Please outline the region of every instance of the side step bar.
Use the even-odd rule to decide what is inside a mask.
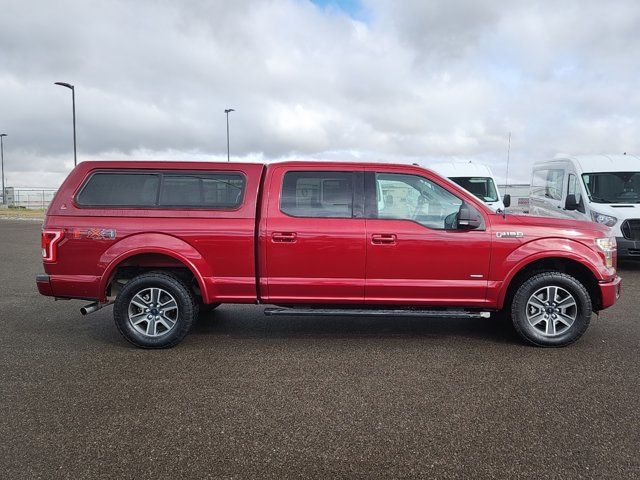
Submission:
[[[413,317],[436,318],[489,318],[491,314],[489,311],[469,311],[408,309],[373,309],[307,308],[287,308],[276,307],[264,309],[264,314],[268,316],[340,316],[347,317],[351,316],[355,317],[364,316],[376,317],[391,316]]]

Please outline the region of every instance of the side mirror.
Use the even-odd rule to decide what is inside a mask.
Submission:
[[[511,203],[511,198],[510,194],[505,194],[503,197],[503,203],[505,208],[506,208],[510,207]]]
[[[480,216],[474,209],[465,203],[463,203],[460,208],[458,215],[457,224],[457,228],[463,230],[470,230],[475,229],[480,227],[482,223]]]
[[[579,205],[576,199],[575,194],[568,194],[566,198],[565,205],[565,210],[578,210],[579,206]]]

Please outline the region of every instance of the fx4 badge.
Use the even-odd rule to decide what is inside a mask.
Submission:
[[[73,231],[73,238],[78,239],[84,238],[96,240],[111,240],[116,238],[116,229],[110,229],[90,228],[88,229],[77,229]]]
[[[524,237],[524,236],[523,232],[517,232],[511,231],[513,232],[496,232],[496,237],[501,238],[520,238]]]

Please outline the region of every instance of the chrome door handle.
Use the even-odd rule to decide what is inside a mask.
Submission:
[[[271,237],[273,242],[278,243],[294,243],[297,238],[297,234],[293,232],[274,232]]]
[[[387,245],[391,245],[396,243],[397,236],[394,234],[373,234],[371,237],[371,242],[374,244]]]

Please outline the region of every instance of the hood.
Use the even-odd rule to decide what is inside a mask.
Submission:
[[[576,220],[564,218],[556,218],[535,216],[523,215],[507,215],[507,220],[511,220],[512,223],[517,223],[524,226],[549,228],[567,233],[572,232],[588,232],[597,237],[603,237],[612,236],[612,230],[608,227],[594,222],[583,220]]]

